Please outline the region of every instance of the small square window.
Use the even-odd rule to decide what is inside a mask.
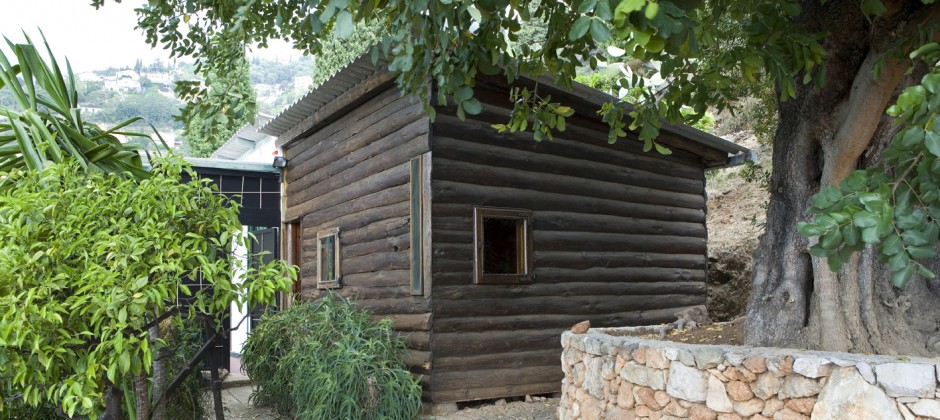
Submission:
[[[318,232],[317,239],[317,287],[321,289],[339,288],[341,275],[340,266],[339,228],[335,228],[328,230]]]
[[[532,211],[515,209],[474,208],[475,284],[516,284],[533,282],[532,269],[533,265],[531,228],[532,218]]]

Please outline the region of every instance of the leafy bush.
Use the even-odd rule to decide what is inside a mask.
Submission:
[[[390,320],[373,321],[369,311],[356,310],[347,299],[332,295],[317,301],[298,304],[282,312],[265,316],[259,326],[253,330],[244,349],[243,360],[245,370],[259,387],[251,397],[256,405],[272,405],[281,413],[296,413],[298,418],[308,419],[341,418],[346,419],[415,418],[421,406],[421,383],[409,373],[401,359],[406,349],[403,339],[394,335]]]

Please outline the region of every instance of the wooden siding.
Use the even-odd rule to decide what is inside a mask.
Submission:
[[[655,324],[674,320],[674,311],[705,303],[706,247],[704,180],[701,158],[677,147],[671,157],[642,152],[639,142],[624,139],[608,146],[603,125],[584,117],[570,119],[565,135],[552,141],[535,142],[530,134],[497,136],[490,124],[507,121],[506,90],[481,84],[477,94],[485,103],[483,114],[463,122],[453,116],[453,108],[441,108],[432,127],[432,294],[433,326],[431,395],[435,403],[473,400],[559,391],[563,375],[559,364],[561,332],[586,318],[595,326]],[[473,210],[474,206],[523,208],[533,210],[535,277],[532,285],[473,285]]]
[[[391,318],[395,329],[404,335],[411,351],[406,360],[414,372],[427,375],[430,356],[430,301],[422,296],[412,296],[410,287],[409,240],[409,160],[428,151],[429,121],[420,104],[410,98],[402,98],[396,88],[386,88],[338,118],[320,127],[307,137],[287,144],[284,151],[289,163],[286,175],[287,193],[285,220],[301,220],[301,297],[307,299],[318,297],[322,292],[316,288],[316,235],[320,230],[340,228],[341,287],[334,292],[353,299],[362,307],[370,308],[377,316]]]

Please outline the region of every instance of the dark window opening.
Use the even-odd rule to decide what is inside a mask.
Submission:
[[[480,284],[514,284],[532,282],[532,257],[531,212],[527,210],[480,208],[475,208],[474,212],[475,238],[475,283]]]

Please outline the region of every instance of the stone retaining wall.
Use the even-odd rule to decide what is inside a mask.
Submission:
[[[564,379],[562,383],[562,396],[558,412],[560,419],[708,419],[849,419],[853,420],[876,419],[940,419],[940,359],[910,358],[792,350],[787,349],[685,344],[632,337],[656,332],[662,327],[630,327],[626,328],[592,329],[583,335],[566,332],[562,335]]]

